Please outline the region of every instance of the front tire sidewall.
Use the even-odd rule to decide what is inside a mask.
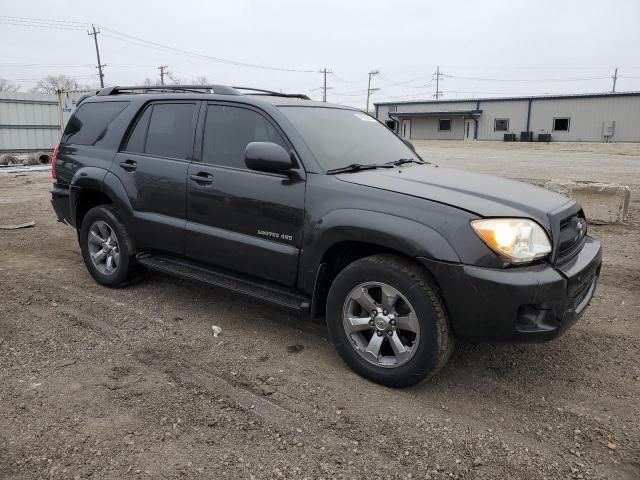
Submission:
[[[83,258],[87,268],[95,280],[100,284],[111,287],[116,287],[128,280],[135,263],[127,239],[128,239],[125,228],[115,215],[111,209],[103,206],[93,208],[87,212],[83,219],[79,233],[79,241]],[[120,256],[120,263],[117,268],[115,274],[109,275],[104,274],[97,269],[91,260],[88,245],[88,235],[90,226],[98,220],[105,221],[114,231],[118,240],[118,245]]]
[[[423,279],[407,274],[406,269],[391,268],[387,265],[371,262],[357,262],[344,269],[336,278],[330,290],[327,305],[327,325],[330,336],[337,350],[349,366],[358,374],[377,383],[393,387],[408,387],[435,373],[441,367],[447,339],[441,338],[449,333],[442,326],[442,322],[446,322],[441,305],[434,303],[431,295],[435,295],[425,283]],[[398,367],[388,368],[375,366],[361,357],[352,345],[343,326],[343,310],[344,302],[351,290],[357,285],[369,282],[377,282],[389,284],[401,292],[411,304],[418,318],[420,329],[420,338],[415,355],[406,363]]]

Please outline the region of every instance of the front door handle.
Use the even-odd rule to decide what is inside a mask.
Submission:
[[[197,174],[192,174],[190,177],[191,180],[196,182],[200,184],[206,184],[204,185],[212,184],[213,182],[213,176],[210,174],[202,172],[201,172]]]
[[[135,161],[131,160],[127,160],[119,163],[120,166],[125,170],[131,172],[131,171],[135,171],[137,168],[137,164]]]

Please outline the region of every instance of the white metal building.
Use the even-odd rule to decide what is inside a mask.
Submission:
[[[60,138],[60,122],[58,110],[58,102],[56,96],[38,93],[26,93],[4,92],[0,94],[0,153],[7,152],[23,152],[52,149]]]
[[[383,102],[375,104],[375,116],[406,139],[425,139],[505,140],[505,133],[509,139],[543,141],[559,141],[606,142],[640,142],[640,91],[619,93],[563,95],[499,98],[486,98],[467,100],[435,100],[400,102]]]
[[[87,91],[74,91],[72,92],[60,92],[56,95],[38,93],[0,92],[0,153],[12,153],[53,150],[60,138],[61,132],[74,109],[77,99]]]

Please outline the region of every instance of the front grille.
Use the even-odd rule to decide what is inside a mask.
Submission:
[[[569,259],[579,252],[585,242],[587,230],[587,223],[583,212],[581,211],[562,220],[560,224],[560,230],[558,246],[558,261],[565,261]]]

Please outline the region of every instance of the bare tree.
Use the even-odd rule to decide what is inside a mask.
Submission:
[[[81,88],[80,84],[73,78],[65,75],[50,75],[40,80],[31,91],[36,92],[54,94],[60,91],[65,91],[76,90]]]
[[[0,92],[15,92],[19,91],[20,87],[19,85],[13,84],[8,81],[8,80],[1,78],[0,79]]]
[[[185,83],[185,81],[179,77],[176,76],[170,72],[168,72],[167,75],[171,84],[179,85]]]
[[[192,82],[193,85],[209,85],[210,82],[206,76],[200,76],[193,79]]]
[[[145,78],[142,84],[142,85],[147,86],[153,86],[159,84],[159,82],[158,81],[154,81],[150,78],[148,77],[146,78]]]

